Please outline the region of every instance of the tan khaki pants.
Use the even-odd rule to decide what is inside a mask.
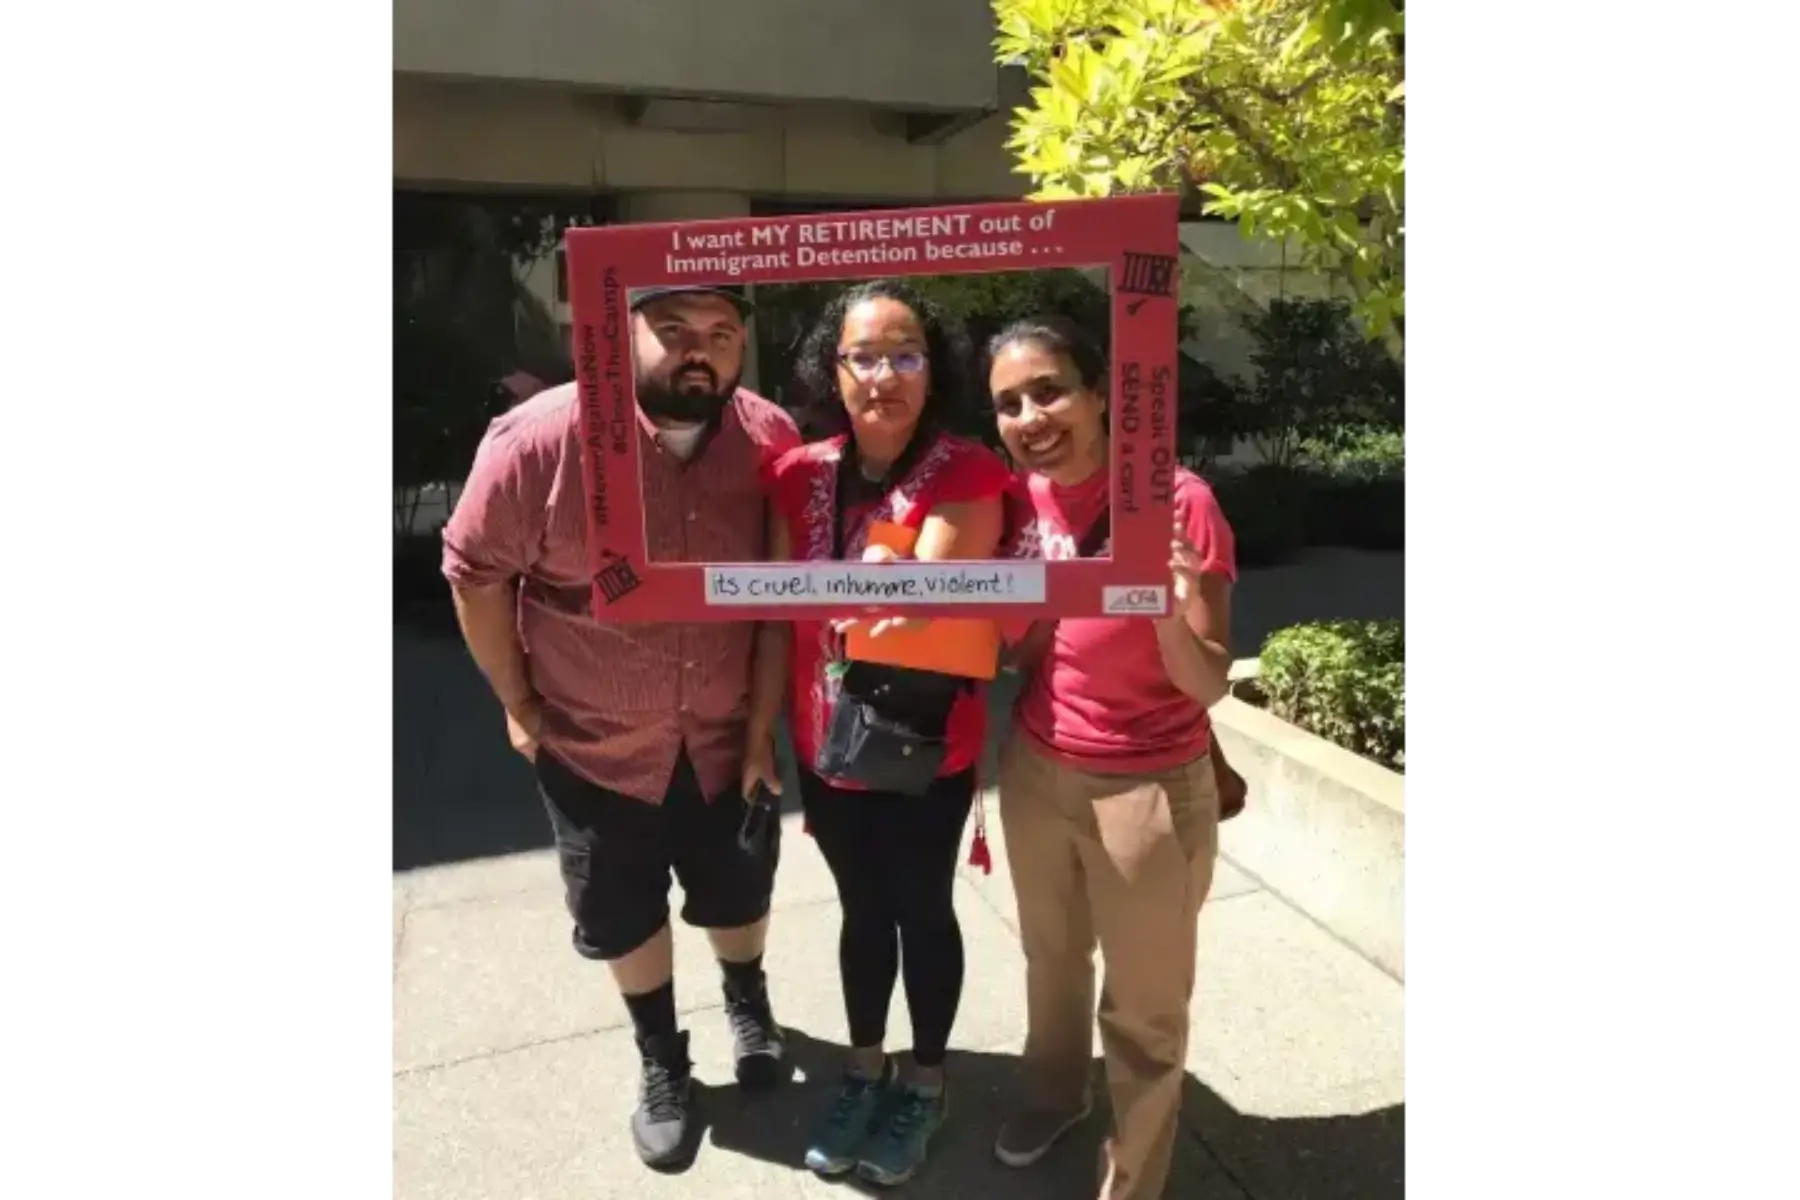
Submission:
[[[999,804],[1027,965],[1028,1032],[1024,1056],[1028,1106],[1071,1112],[1084,1102],[1095,1012],[1093,951],[1098,943],[1106,966],[1097,1015],[1114,1118],[1113,1134],[1102,1151],[1100,1200],[1159,1200],[1167,1180],[1179,1126],[1195,965],[1197,915],[1210,887],[1217,853],[1219,796],[1207,757],[1153,775],[1100,775],[1069,769],[1046,758],[1023,733],[1015,730],[1003,755],[999,781]]]

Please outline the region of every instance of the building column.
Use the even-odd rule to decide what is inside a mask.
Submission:
[[[742,217],[750,216],[750,197],[745,193],[705,190],[644,190],[623,192],[620,196],[618,210],[620,223],[654,223]],[[757,342],[753,328],[747,340],[741,381],[743,387],[759,392]],[[755,288],[751,285],[746,287],[746,295],[754,302]]]

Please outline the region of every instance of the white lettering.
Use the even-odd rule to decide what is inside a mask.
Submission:
[[[1107,586],[1103,588],[1102,611],[1107,615],[1140,615],[1163,616],[1167,610],[1167,588],[1162,586],[1143,586],[1131,587]]]
[[[803,244],[796,252],[796,261],[799,266],[861,267],[914,262],[919,258],[917,249],[912,246],[891,246],[881,245],[859,248],[818,250]]]

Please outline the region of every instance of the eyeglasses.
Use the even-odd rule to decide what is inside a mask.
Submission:
[[[876,377],[883,362],[898,375],[914,375],[924,370],[928,357],[921,351],[908,351],[889,354],[881,354],[864,350],[848,351],[839,351],[838,360],[859,380],[867,381]]]

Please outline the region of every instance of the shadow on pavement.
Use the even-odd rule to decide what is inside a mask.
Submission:
[[[393,869],[397,871],[544,848],[553,843],[529,764],[509,747],[502,711],[455,633],[398,624],[394,638],[394,730]]]
[[[502,712],[456,634],[447,599],[396,622],[394,645],[394,871],[549,847],[551,838],[529,766],[507,745]],[[1312,551],[1299,563],[1245,572],[1233,600],[1236,654],[1255,655],[1268,631],[1298,621],[1337,617],[1400,616],[1404,607],[1404,555],[1375,555],[1344,551]],[[981,779],[992,782],[1018,680],[1003,674],[990,691],[990,726]],[[785,810],[794,811],[799,800],[784,738]]]
[[[1184,1120],[1189,1132],[1180,1142],[1166,1196],[1178,1200],[1201,1200],[1247,1195],[1258,1200],[1398,1200],[1403,1195],[1404,1105],[1397,1105],[1364,1114],[1307,1118],[1263,1118],[1236,1113],[1219,1095],[1190,1074],[1185,1095]],[[1031,1169],[1011,1170],[994,1159],[991,1146],[1014,1095],[1018,1061],[1016,1054],[952,1051],[946,1064],[951,1086],[951,1115],[930,1160],[906,1191],[940,1200],[1091,1200],[1096,1195],[1100,1143],[1106,1120],[1105,1104]],[[774,1093],[743,1093],[734,1085],[705,1088],[701,1103],[705,1128],[699,1154],[736,1153],[801,1171],[810,1122],[826,1104],[848,1049],[790,1028],[790,1051],[799,1079]],[[841,1185],[848,1193],[885,1194],[852,1180]]]
[[[509,747],[503,713],[455,632],[397,626],[394,641],[394,724],[393,871],[401,871],[551,847],[552,837],[530,765]],[[798,812],[800,799],[790,749],[784,732],[778,737],[784,778],[783,811]]]

